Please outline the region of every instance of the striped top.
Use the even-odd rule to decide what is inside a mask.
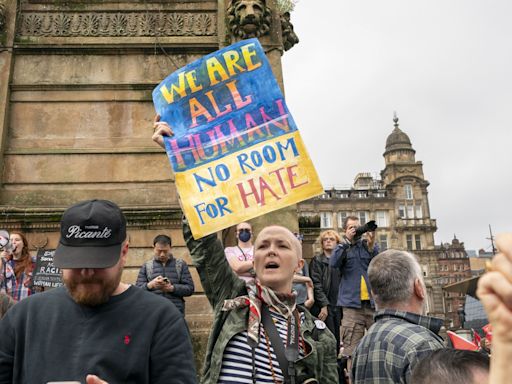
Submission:
[[[235,383],[238,384],[253,384],[252,375],[252,350],[247,341],[247,331],[243,331],[235,335],[228,343],[224,351],[218,383],[223,384]],[[266,338],[264,333],[263,324],[260,327],[260,341],[255,351],[256,383],[274,383],[271,370]],[[287,334],[287,322],[285,317],[270,310],[270,314],[284,345],[286,344]],[[271,343],[269,346],[272,364],[276,379],[281,383],[284,379]],[[299,331],[299,353],[301,359],[304,355],[302,338]],[[300,312],[300,323],[304,323],[304,314]]]

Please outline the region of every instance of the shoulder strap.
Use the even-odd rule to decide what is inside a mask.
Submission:
[[[239,249],[243,256],[245,261],[247,261],[247,257],[243,250],[242,249],[239,245],[237,245],[238,249]]]
[[[145,262],[146,272],[146,277],[148,282],[150,282],[152,280],[153,268],[153,261],[152,259]]]
[[[177,258],[176,261],[176,269],[178,281],[178,283],[181,282],[181,277],[183,266],[184,260],[182,259]]]
[[[277,359],[285,380],[285,383],[289,383],[290,379],[288,373],[288,362],[285,355],[284,345],[279,335],[275,325],[272,319],[267,305],[262,305],[261,309],[261,313],[262,321],[264,328],[268,335],[274,350]]]

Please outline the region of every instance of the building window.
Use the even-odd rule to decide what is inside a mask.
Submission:
[[[398,210],[398,217],[401,218],[406,218],[406,214],[405,207],[404,205],[399,205]]]
[[[376,211],[376,221],[378,226],[381,227],[388,227],[389,225],[388,213],[385,211]]]
[[[414,218],[414,207],[412,206],[407,206],[407,218],[411,219]]]
[[[412,250],[413,248],[413,236],[411,234],[407,234],[406,237],[407,246],[407,250]]]
[[[367,192],[363,191],[359,191],[356,193],[356,197],[359,198],[366,198],[367,196]]]
[[[379,235],[379,249],[381,252],[386,250],[388,248],[387,235],[383,234]]]
[[[421,235],[417,234],[415,236],[415,240],[416,250],[421,250]]]
[[[422,218],[423,214],[422,213],[422,208],[421,203],[420,205],[419,203],[415,205],[415,214],[416,218]]]
[[[366,211],[358,211],[357,214],[357,218],[358,216],[361,225],[367,222],[368,218],[368,212]]]
[[[414,199],[413,198],[413,192],[412,185],[408,184],[407,183],[404,187],[405,197],[405,199],[410,200]]]
[[[343,226],[344,221],[347,216],[348,216],[348,212],[338,212],[338,228],[342,228]]]
[[[379,191],[378,192],[374,192],[373,195],[374,197],[379,198],[384,198],[385,196],[385,192]]]
[[[321,223],[321,228],[332,228],[332,213],[330,212],[322,212],[320,213]]]

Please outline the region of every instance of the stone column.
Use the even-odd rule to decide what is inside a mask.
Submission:
[[[275,77],[284,95],[284,89],[281,59],[283,53],[297,43],[298,39],[293,30],[293,26],[290,21],[290,12],[282,12],[279,8],[276,0],[219,0],[219,12],[225,9],[225,17],[219,16],[219,24],[225,19],[226,45],[245,39],[257,37],[262,45],[265,51]],[[251,220],[255,233],[257,233],[264,227],[271,224],[276,224],[284,226],[294,232],[298,232],[297,205],[292,205]],[[229,242],[234,242],[233,227],[223,235]],[[219,36],[221,36],[221,29],[219,25]],[[248,19],[253,21],[248,23]]]
[[[2,159],[7,148],[8,114],[9,99],[13,57],[13,47],[15,32],[16,16],[16,1],[12,0],[0,0],[0,159]],[[0,163],[0,175],[3,175],[4,163],[3,159]],[[0,188],[2,184],[2,179],[0,176]]]

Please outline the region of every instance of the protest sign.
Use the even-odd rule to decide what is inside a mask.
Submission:
[[[33,285],[43,287],[52,287],[50,288],[58,287],[63,285],[61,275],[60,269],[54,266],[53,261],[55,250],[49,250],[39,249],[37,253],[36,265],[33,274]]]
[[[195,238],[199,237],[323,193],[323,188],[308,154],[263,50],[257,39],[242,41],[203,57],[168,76],[153,92],[153,99],[157,114],[173,128],[174,136],[164,138],[166,151],[175,174],[175,181],[183,209]]]

